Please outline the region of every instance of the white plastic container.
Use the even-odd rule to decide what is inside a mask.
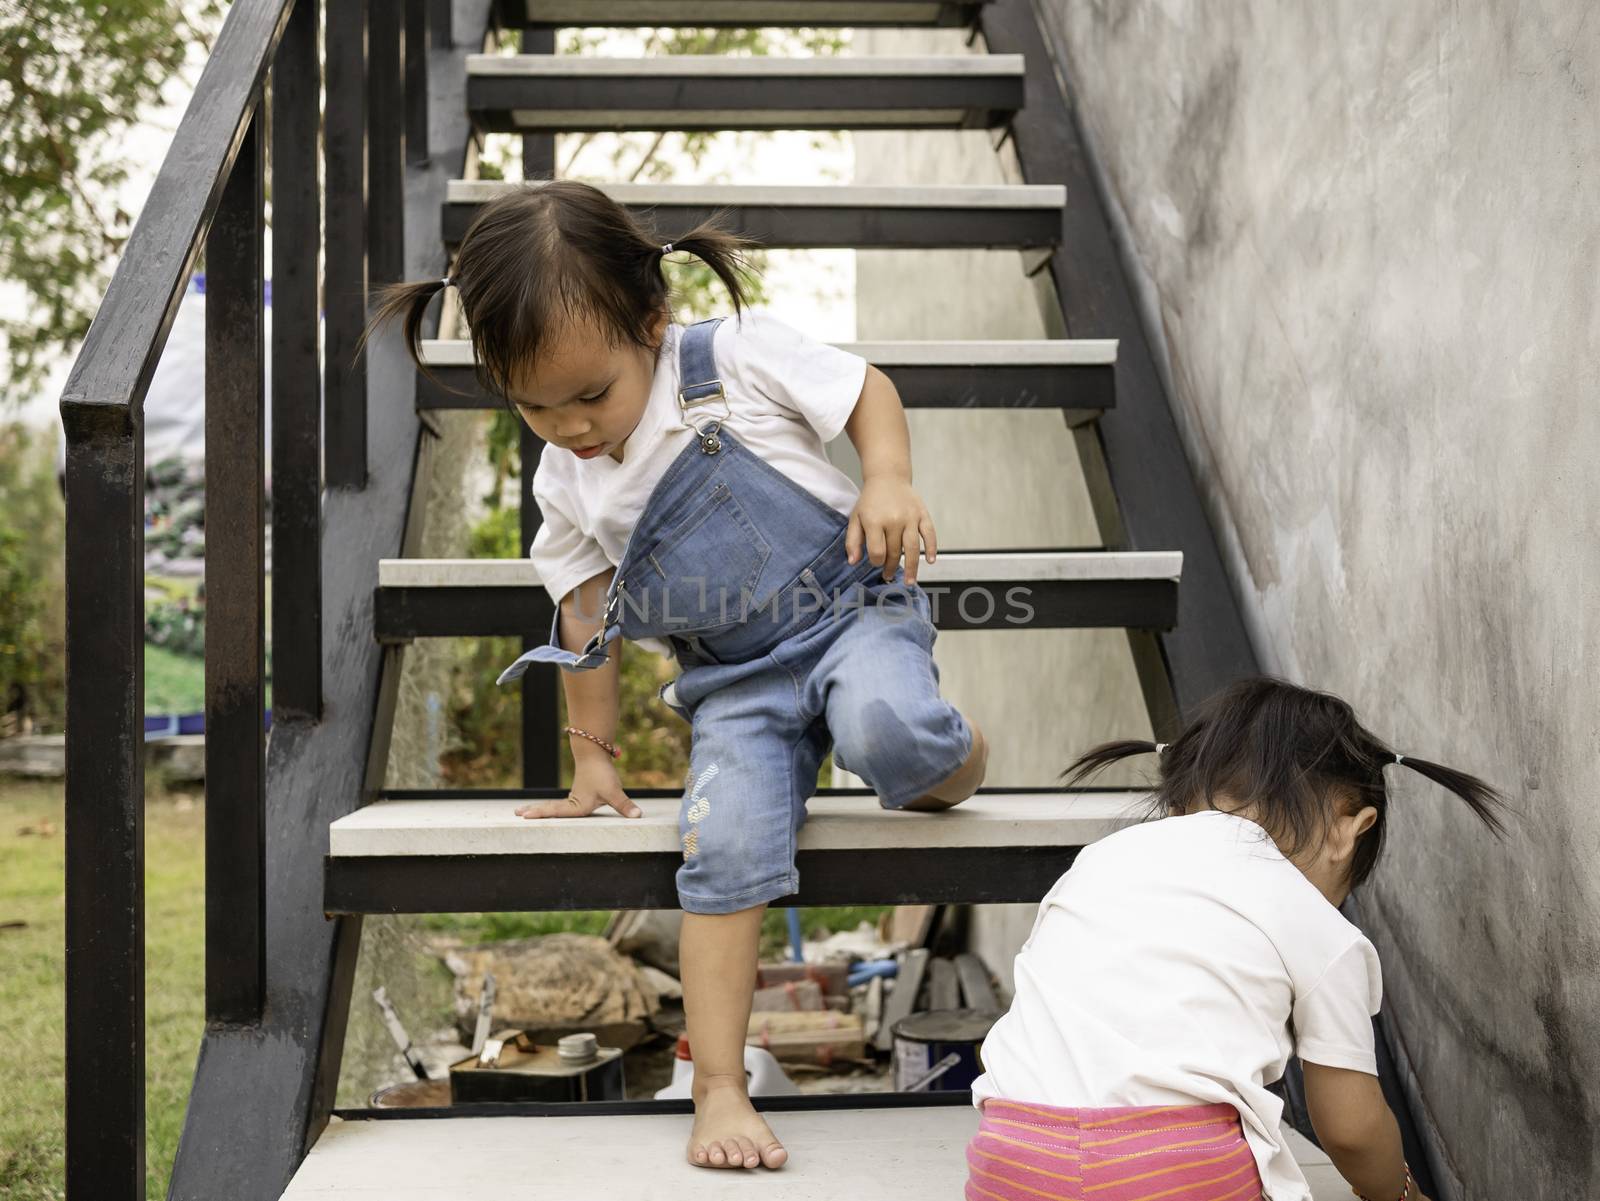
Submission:
[[[801,1091],[787,1076],[780,1064],[766,1049],[746,1045],[744,1052],[744,1063],[750,1096],[797,1095]],[[671,1083],[655,1093],[655,1099],[687,1099],[691,1097],[694,1068],[687,1037],[679,1036]]]

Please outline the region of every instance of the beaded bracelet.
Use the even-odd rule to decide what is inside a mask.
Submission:
[[[1414,1180],[1408,1164],[1405,1164],[1405,1175],[1403,1191],[1397,1201],[1410,1201],[1414,1185]],[[1359,1201],[1370,1201],[1372,1200],[1355,1190],[1351,1190]]]
[[[570,735],[577,735],[589,740],[604,749],[614,759],[619,759],[623,753],[620,748],[594,734],[580,728],[570,725],[563,728],[563,732]]]

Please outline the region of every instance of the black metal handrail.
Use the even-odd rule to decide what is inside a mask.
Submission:
[[[145,1193],[143,840],[143,402],[201,248],[207,266],[206,371],[208,635],[206,645],[206,1018],[211,1027],[259,1023],[268,999],[266,968],[265,676],[264,211],[269,77],[273,211],[273,722],[318,721],[321,715],[321,497],[324,484],[361,488],[366,474],[366,376],[354,346],[366,319],[369,257],[390,278],[400,271],[406,132],[427,130],[425,56],[402,42],[449,19],[418,1],[327,0],[326,69],[318,57],[319,0],[234,0],[65,387],[60,406],[66,433],[66,1183],[69,1197],[142,1198]],[[319,109],[326,80],[326,231],[317,176]],[[326,363],[319,356],[319,310],[326,309]]]

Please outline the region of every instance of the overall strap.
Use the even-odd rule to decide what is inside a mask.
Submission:
[[[716,331],[725,318],[717,317],[698,322],[685,328],[678,350],[680,389],[678,397],[680,407],[686,410],[692,406],[727,398],[722,383],[717,373],[713,348]]]

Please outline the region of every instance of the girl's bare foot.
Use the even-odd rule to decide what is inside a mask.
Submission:
[[[972,746],[966,759],[950,776],[923,795],[905,804],[900,808],[916,811],[940,810],[954,807],[974,794],[985,778],[988,754],[988,743],[981,730],[968,719],[968,723],[972,733]]]
[[[743,1079],[695,1084],[695,1119],[687,1151],[689,1162],[697,1166],[715,1168],[781,1168],[787,1160],[787,1153],[764,1120],[754,1109],[748,1097]]]

